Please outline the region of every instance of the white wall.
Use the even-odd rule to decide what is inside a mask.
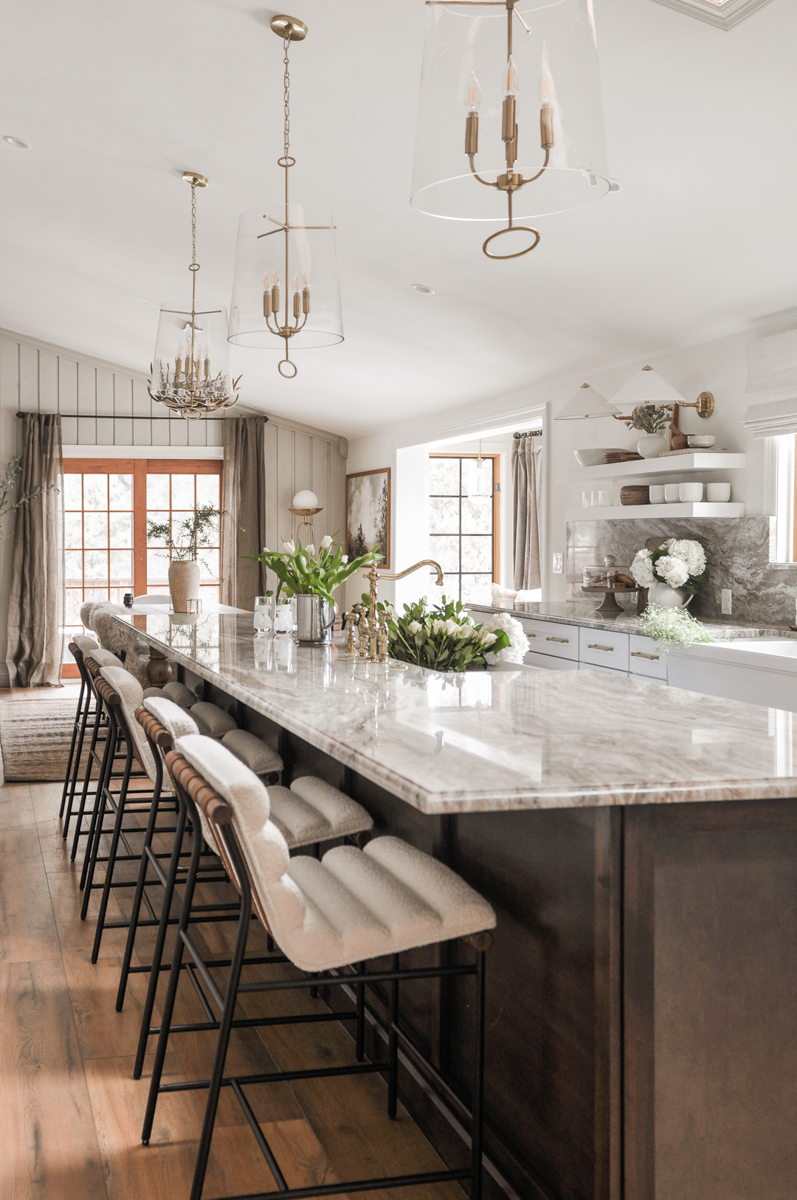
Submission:
[[[145,376],[120,370],[111,364],[78,357],[66,350],[0,330],[0,470],[19,452],[21,423],[16,417],[16,411],[61,412],[64,457],[221,457],[222,427],[220,421],[187,422],[178,416],[163,421],[165,410],[148,397]],[[317,493],[323,511],[315,520],[316,539],[344,528],[346,445],[336,434],[277,419],[266,424],[267,540],[271,548],[278,548],[282,538],[294,535],[297,519],[289,512],[294,492],[308,487]],[[0,543],[0,686],[7,684],[5,657],[8,600],[13,539],[13,518],[6,518]],[[229,415],[251,415],[242,408],[237,408]],[[134,415],[147,419],[131,420]]]
[[[403,447],[428,445],[462,432],[469,442],[482,431],[510,426],[518,430],[528,428],[545,411],[545,560],[543,568],[543,595],[546,600],[566,599],[566,576],[551,574],[552,554],[566,552],[566,521],[582,518],[580,470],[572,452],[577,448],[595,446],[634,448],[639,435],[612,419],[589,421],[561,421],[551,420],[586,380],[609,400],[636,371],[649,364],[691,401],[703,390],[713,391],[717,403],[713,417],[702,420],[691,410],[683,410],[681,425],[685,432],[715,434],[719,446],[748,454],[745,470],[729,473],[734,498],[745,503],[748,515],[775,513],[774,459],[767,441],[753,439],[742,427],[747,369],[747,347],[753,340],[773,335],[794,326],[793,317],[787,322],[771,320],[748,332],[624,364],[609,371],[589,372],[553,381],[539,387],[434,414],[425,420],[395,425],[389,434],[384,432],[351,440],[348,471],[397,465]],[[400,478],[394,486],[394,546],[403,538],[406,551],[398,566],[423,556],[423,548],[411,525],[404,529],[404,494]],[[387,583],[382,588],[390,596]]]

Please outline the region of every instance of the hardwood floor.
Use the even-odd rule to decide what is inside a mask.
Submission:
[[[125,931],[106,929],[97,966],[89,963],[99,894],[93,893],[88,921],[80,922],[79,863],[71,864],[57,817],[61,784],[14,784],[0,787],[0,1139],[0,1198],[13,1200],[187,1200],[204,1105],[204,1092],[173,1093],[160,1097],[150,1146],[141,1146],[140,1132],[149,1081],[147,1065],[141,1082],[131,1078],[147,975],[132,975],[123,1013],[114,1010]],[[440,1159],[401,1107],[396,1123],[386,1118],[386,1086],[377,1076],[249,1088],[250,1102],[291,1186],[308,1186],[373,1175],[440,1169]],[[258,1071],[350,1060],[352,1043],[342,1025],[321,1025],[234,1031],[228,1066]],[[225,1088],[203,1197],[233,1196],[276,1187],[237,1104]],[[208,1075],[215,1034],[180,1034],[172,1038],[166,1073],[172,1080]],[[246,1015],[275,1014],[293,1006],[305,1012],[322,1001],[278,993],[246,997]],[[463,1192],[454,1184],[366,1193],[375,1200],[462,1200]],[[188,983],[181,986],[176,1020],[203,1019],[198,1001]],[[230,925],[207,930],[207,942],[222,955]],[[0,691],[0,700],[47,697],[46,689]],[[113,895],[109,919],[118,919],[129,897],[125,888]],[[71,687],[48,693],[56,700],[78,691]],[[142,956],[151,934],[141,936]]]

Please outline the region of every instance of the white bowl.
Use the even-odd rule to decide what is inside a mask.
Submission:
[[[688,482],[679,484],[679,500],[683,503],[698,503],[702,501],[704,487],[703,483],[695,482]]]
[[[658,504],[665,503],[665,485],[650,485],[649,490],[650,504]]]
[[[676,483],[665,485],[665,501],[668,503],[675,503],[679,501],[679,489],[680,485]]]
[[[714,447],[716,441],[716,437],[712,435],[688,435],[687,442],[689,448],[698,449],[708,449]]]
[[[730,501],[731,491],[731,483],[715,482],[706,484],[706,500],[712,503],[726,503]]]
[[[621,453],[632,452],[625,448],[618,448],[589,448],[574,450],[574,454],[581,466],[588,467],[600,465],[604,465],[604,456],[607,452],[616,453]]]

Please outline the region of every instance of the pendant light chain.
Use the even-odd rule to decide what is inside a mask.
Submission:
[[[284,55],[284,77],[283,81],[284,85],[284,155],[286,162],[286,166],[289,158],[290,142],[290,88],[289,55],[290,38],[286,36],[283,43]]]
[[[196,186],[192,183],[191,192],[191,208],[192,230],[192,259],[191,270],[195,271],[199,269],[196,256],[196,229],[197,219],[196,196]]]

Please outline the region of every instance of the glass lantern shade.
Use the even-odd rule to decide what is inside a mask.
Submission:
[[[514,217],[520,219],[569,210],[605,196],[611,188],[606,159],[596,38],[590,0],[517,0],[510,18],[505,2],[461,3],[434,0],[426,5],[427,21],[411,200],[416,208],[431,215],[462,220],[502,221],[506,219],[506,192],[479,182],[472,172],[467,151],[476,141],[473,168],[490,184],[507,172],[507,114],[506,98],[513,98],[516,157],[511,169],[529,181],[513,193]],[[541,127],[543,106],[553,139],[548,166],[536,180],[531,180],[545,164]],[[512,25],[511,57],[508,53],[508,22]]]
[[[177,304],[165,304],[161,307],[150,381],[150,395],[171,407],[190,410],[183,415],[199,417],[205,412],[235,404],[234,386],[230,376],[230,360],[227,336],[227,310],[222,306],[196,311],[192,319],[192,311]],[[197,404],[192,406],[192,394]]]
[[[269,216],[262,207],[240,216],[228,339],[233,344],[285,352],[285,340],[275,332],[275,325],[296,330],[289,339],[290,351],[330,346],[344,340],[333,225],[328,216],[305,212],[301,205],[291,204],[288,208],[288,233],[280,220]],[[272,206],[270,213],[284,213],[284,204]]]

